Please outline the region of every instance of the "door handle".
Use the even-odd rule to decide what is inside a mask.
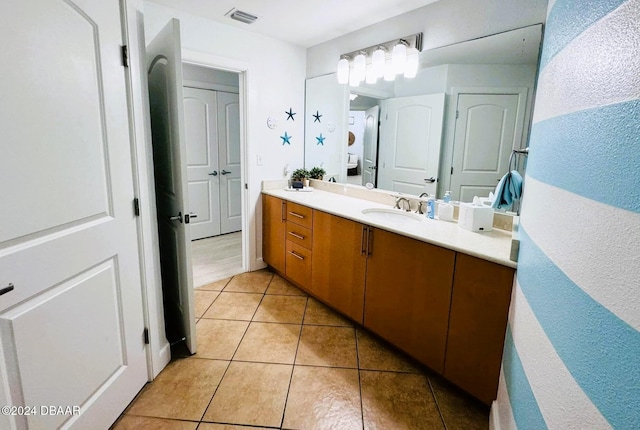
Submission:
[[[437,180],[433,177],[429,178],[425,178],[424,181],[427,183],[433,183]]]
[[[218,172],[214,170],[214,171],[208,174],[208,175],[213,176],[217,176],[218,174]]]
[[[198,217],[197,213],[191,212],[189,214],[190,219],[191,218],[196,218]]]
[[[368,168],[368,169],[375,170],[378,168],[375,166],[371,166],[369,167]]]
[[[171,221],[179,221],[180,223],[184,222],[182,220],[182,215],[180,211],[179,214],[176,216],[170,216],[169,219]]]
[[[233,172],[227,171],[223,169],[220,173],[223,175],[226,175],[231,173]]]
[[[1,289],[0,290],[0,295],[3,295],[13,290],[14,290],[14,285],[11,283],[9,283],[8,286]]]

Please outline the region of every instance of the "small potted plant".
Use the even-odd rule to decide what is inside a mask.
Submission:
[[[323,168],[319,167],[313,167],[309,172],[310,179],[323,180],[323,177],[326,172]]]
[[[299,168],[299,169],[294,170],[291,176],[292,180],[292,187],[295,188],[301,188],[300,186],[296,186],[296,182],[300,183],[298,184],[303,184],[303,186],[308,186],[309,174],[307,170],[303,168]]]

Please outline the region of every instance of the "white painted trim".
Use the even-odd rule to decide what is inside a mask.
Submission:
[[[248,125],[250,120],[247,107],[251,84],[251,74],[248,63],[224,57],[187,49],[182,49],[182,61],[185,63],[237,73],[239,77],[240,131],[241,169],[241,183],[245,186],[241,186],[242,236],[242,264],[243,272],[257,270],[256,257],[257,259],[256,240],[257,233],[255,216],[249,216],[250,204],[250,191],[247,187],[251,182],[248,141],[249,140]]]
[[[170,360],[170,346],[165,335],[159,251],[151,144],[151,134],[144,50],[145,45],[142,15],[143,4],[141,0],[121,0],[121,8],[123,15],[123,38],[128,46],[129,66],[125,71],[128,92],[127,97],[131,133],[134,191],[140,202],[140,216],[137,220],[138,244],[139,251],[144,324],[149,330],[150,345],[146,346],[148,381],[153,380]],[[163,356],[163,351],[168,351],[168,358]]]
[[[526,87],[452,87],[448,100],[445,98],[445,114],[444,121],[447,125],[443,135],[444,151],[441,152],[440,182],[438,188],[438,193],[444,194],[445,191],[450,189],[451,183],[451,176],[450,169],[453,164],[454,146],[456,123],[455,118],[457,106],[457,101],[460,94],[513,94],[519,96],[516,116],[520,115],[520,112],[524,112],[524,116],[523,125],[521,130],[515,130],[516,136],[514,140],[514,149],[519,149],[525,147],[527,143],[529,124],[531,120],[529,97],[529,89]],[[520,142],[519,146],[516,142]]]
[[[499,418],[499,404],[497,400],[493,400],[490,410],[489,421],[489,430],[501,430],[500,422],[498,416]]]
[[[239,88],[234,86],[227,85],[207,82],[194,80],[189,80],[183,79],[183,87],[187,87],[191,88],[202,89],[238,94],[239,92]]]

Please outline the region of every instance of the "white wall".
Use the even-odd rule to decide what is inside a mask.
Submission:
[[[262,259],[260,191],[261,181],[265,179],[282,179],[285,164],[302,166],[304,153],[304,86],[306,53],[304,48],[254,33],[185,13],[150,2],[144,2],[144,11],[146,40],[150,41],[171,18],[178,18],[181,23],[183,51],[191,52],[199,53],[247,69],[247,113],[246,122],[248,173],[246,180],[248,186],[249,202],[246,215],[252,224],[249,233],[253,246],[250,250],[249,267],[253,270],[263,267]],[[278,119],[278,127],[272,130],[266,126],[268,116]],[[295,121],[286,121],[285,113],[291,107],[296,114]],[[291,145],[283,145],[280,137],[286,131],[291,137]],[[262,166],[257,165],[257,156],[262,157]]]
[[[408,13],[400,15],[318,45],[309,48],[307,52],[307,78],[329,73],[335,72],[338,59],[341,54],[418,32],[424,32],[423,49],[431,49],[483,36],[497,33],[545,21],[547,0],[504,0],[491,2],[472,0],[448,0],[437,2]]]
[[[201,88],[219,91],[223,91],[235,93],[239,93],[239,77],[237,73],[216,69],[208,68],[187,63],[183,63],[183,84],[186,86],[192,86],[197,88]]]

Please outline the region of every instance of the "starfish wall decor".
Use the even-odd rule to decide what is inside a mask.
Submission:
[[[292,108],[290,108],[289,111],[285,111],[285,112],[287,115],[287,120],[292,119],[290,120],[295,121],[294,115],[296,115],[296,113],[292,112]]]
[[[316,114],[313,115],[314,119],[314,123],[317,122],[321,123],[319,122],[321,122],[320,118],[322,117],[321,113],[320,115],[318,110],[317,109]]]

